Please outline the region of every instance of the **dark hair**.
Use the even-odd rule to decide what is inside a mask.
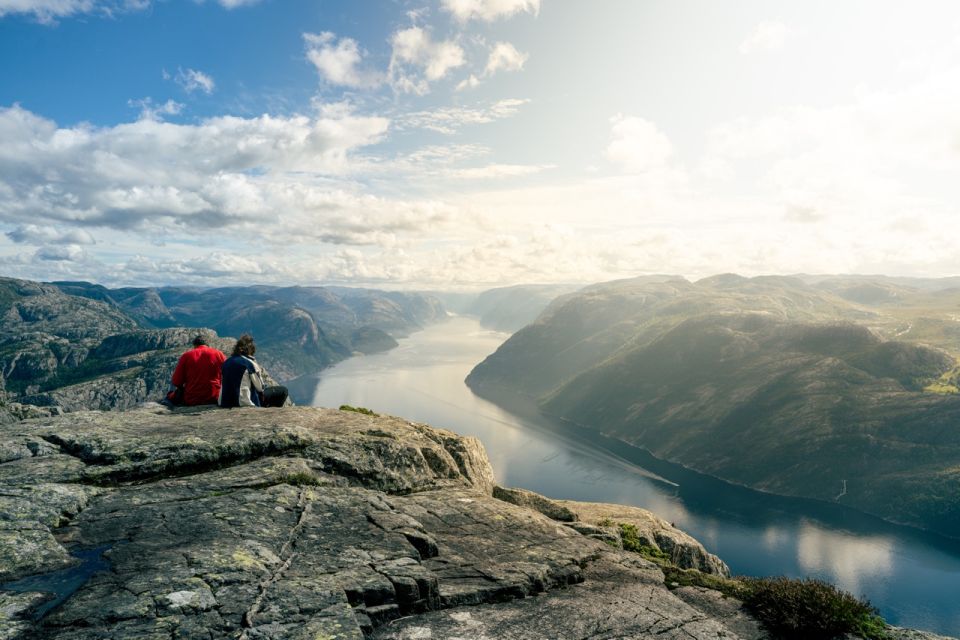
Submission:
[[[207,344],[206,338],[203,335],[199,334],[193,338],[192,343],[194,347],[202,346]]]
[[[243,334],[237,341],[233,349],[232,355],[235,356],[241,355],[246,356],[252,356],[255,354],[256,348],[253,337],[249,334]]]

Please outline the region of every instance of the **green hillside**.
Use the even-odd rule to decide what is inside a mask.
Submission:
[[[835,286],[819,286],[796,279],[720,276],[696,282],[647,283],[627,281],[597,286],[559,301],[472,371],[467,381],[475,391],[511,389],[538,398],[546,412],[650,450],[656,455],[730,481],[781,494],[839,501],[889,519],[960,536],[960,394],[953,392],[958,364],[947,339],[936,346],[889,338],[912,309],[916,317],[929,317],[948,327],[942,308],[951,306],[954,293],[903,289],[898,297],[865,295],[862,282],[855,302],[839,295]],[[880,299],[893,313],[865,299]]]

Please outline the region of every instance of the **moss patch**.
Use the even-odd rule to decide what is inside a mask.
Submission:
[[[669,556],[656,547],[643,543],[636,526],[628,523],[617,523],[606,519],[598,522],[598,526],[615,527],[619,530],[624,549],[636,553],[656,564],[663,571],[665,585],[671,590],[689,586],[707,588],[742,601],[747,608],[777,640],[832,640],[850,633],[869,640],[886,640],[888,626],[871,604],[825,582],[813,579],[796,580],[784,577],[766,578],[726,578],[692,569],[683,569],[672,563]]]
[[[339,410],[360,413],[365,415],[374,416],[380,415],[367,408],[363,407],[355,407],[350,405],[344,404],[339,407]]]

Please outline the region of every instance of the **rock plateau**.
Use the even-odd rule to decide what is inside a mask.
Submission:
[[[649,541],[680,562],[722,574],[727,567],[690,538],[642,510],[567,502],[559,504],[523,491],[495,489],[493,472],[480,441],[402,419],[314,408],[168,410],[150,405],[129,411],[78,412],[0,425],[0,638],[68,640],[206,638],[275,639],[574,638],[763,638],[767,636],[735,601],[694,587],[668,591],[660,568],[640,556],[617,548],[616,534],[598,520],[611,515],[634,522]],[[101,557],[96,572],[80,563]],[[567,523],[549,518],[540,511],[564,515]]]

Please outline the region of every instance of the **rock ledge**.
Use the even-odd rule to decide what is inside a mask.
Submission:
[[[478,440],[395,418],[309,408],[168,411],[149,407],[127,412],[81,412],[0,426],[0,584],[0,638],[114,639],[229,638],[253,639],[574,638],[765,638],[736,602],[719,602],[701,594],[671,593],[658,567],[531,509],[493,498],[494,475]],[[111,570],[92,573],[60,604],[35,621],[35,613],[46,601],[44,577],[59,570],[82,571],[74,551],[101,548]],[[588,524],[606,506],[561,504]],[[13,581],[29,576],[33,585],[10,587]]]

